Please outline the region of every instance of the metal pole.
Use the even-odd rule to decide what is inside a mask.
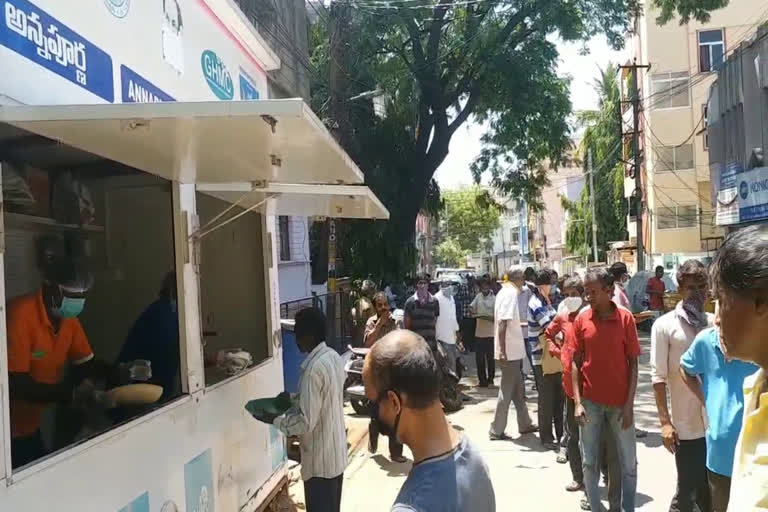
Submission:
[[[588,149],[588,169],[590,189],[590,198],[591,220],[592,240],[593,260],[596,264],[598,260],[597,231],[595,203],[594,173],[591,149]]]
[[[635,180],[635,191],[637,208],[636,217],[637,272],[641,271],[645,269],[645,265],[643,231],[642,227],[644,206],[643,201],[643,194],[641,174],[641,158],[639,146],[639,129],[640,99],[638,81],[638,68],[635,62],[632,68],[632,95],[633,117],[633,149]]]

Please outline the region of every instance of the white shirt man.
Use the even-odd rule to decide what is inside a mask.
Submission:
[[[457,346],[457,332],[459,328],[456,316],[456,305],[453,296],[453,288],[446,282],[434,296],[438,300],[441,314],[437,317],[435,326],[436,332],[436,338],[443,348],[449,361],[454,363],[459,357],[459,352]]]
[[[505,434],[510,401],[515,405],[519,434],[534,432],[536,428],[531,419],[526,406],[524,392],[524,383],[522,377],[522,361],[526,355],[522,329],[520,324],[519,299],[519,292],[512,283],[504,283],[496,298],[494,312],[494,353],[501,371],[501,387],[494,420],[491,425],[489,435],[491,440],[504,439],[508,436]]]
[[[714,316],[706,313],[705,325],[695,325],[690,322],[681,301],[674,310],[662,316],[653,324],[651,336],[651,376],[662,426],[665,445],[675,456],[678,469],[678,487],[674,502],[678,502],[681,510],[692,509],[697,500],[700,508],[709,507],[709,501],[701,496],[708,495],[708,488],[706,470],[706,428],[705,412],[701,402],[686,385],[680,374],[680,358],[689,348],[700,331],[713,325]],[[671,401],[671,411],[666,411],[666,388],[668,388]]]

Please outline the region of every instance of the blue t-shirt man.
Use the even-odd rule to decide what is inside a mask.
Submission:
[[[743,385],[745,378],[755,373],[758,368],[752,364],[737,360],[726,360],[720,345],[717,328],[711,328],[701,332],[681,358],[680,365],[687,374],[700,377],[702,390],[704,396],[709,426],[706,433],[707,455],[707,468],[714,473],[728,477],[732,474],[735,450],[741,428],[744,403]]]
[[[406,481],[400,491],[391,510],[393,512],[495,512],[495,495],[486,464],[475,447],[462,435],[455,449],[445,455],[425,460],[414,465]]]

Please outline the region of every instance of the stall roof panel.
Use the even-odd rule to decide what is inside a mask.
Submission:
[[[271,184],[263,188],[253,188],[249,183],[233,183],[229,184],[197,184],[197,190],[231,203],[235,203],[244,208],[248,208],[272,196],[276,198],[276,213],[280,215],[303,216],[319,216],[336,218],[389,219],[389,212],[368,187],[362,186],[334,185],[276,184]]]
[[[194,102],[177,102],[132,104],[42,106],[14,106],[0,107],[0,123],[5,123],[94,154],[168,179],[189,183],[224,183],[248,181],[260,181],[292,183],[358,184],[363,182],[363,175],[356,165],[337,143],[322,123],[301,99],[279,100]]]

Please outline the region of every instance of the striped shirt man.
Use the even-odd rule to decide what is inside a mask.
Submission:
[[[426,301],[419,300],[418,295],[415,294],[406,301],[404,312],[406,320],[405,325],[407,328],[423,337],[432,349],[436,350],[436,322],[440,312],[439,301],[429,293]]]
[[[299,436],[301,449],[301,474],[304,481],[317,477],[328,479],[335,478],[343,474],[347,464],[347,442],[343,408],[343,386],[345,375],[342,358],[323,342],[317,345],[308,355],[300,367],[301,371],[297,404],[275,420],[273,425],[287,436]]]
[[[538,289],[534,287],[533,292],[528,303],[528,336],[527,340],[531,351],[532,365],[542,365],[543,350],[539,345],[539,336],[546,328],[556,315],[556,311],[548,301],[539,293]]]

